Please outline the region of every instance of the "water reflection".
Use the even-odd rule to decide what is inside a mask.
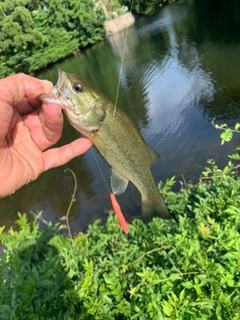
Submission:
[[[174,175],[180,180],[183,174],[186,180],[191,179],[195,181],[209,158],[214,158],[221,167],[228,161],[227,155],[240,143],[236,138],[231,145],[220,146],[219,132],[212,127],[211,120],[215,118],[230,124],[239,120],[240,110],[240,40],[238,35],[240,6],[235,2],[227,3],[223,1],[200,1],[186,0],[167,6],[150,16],[141,18],[129,29],[119,91],[118,105],[128,113],[140,129],[145,139],[161,156],[161,160],[153,164],[152,169],[156,183]],[[63,172],[68,166],[75,172],[78,182],[77,193],[70,219],[73,233],[83,229],[97,218],[107,219],[106,210],[111,209],[107,190],[95,162],[92,151],[88,151],[86,154],[73,160],[65,166],[47,172],[34,182],[26,186],[10,197],[0,200],[1,224],[11,225],[16,218],[16,211],[29,213],[44,209],[44,219],[55,222],[66,213],[74,187],[71,175]],[[79,74],[115,101],[122,58],[122,52],[126,34],[122,31],[103,42],[83,52],[78,56],[70,58],[39,74],[39,78],[47,78],[55,83],[57,79],[58,67],[67,72]],[[140,215],[140,196],[136,188],[130,185],[124,195],[119,197],[122,208],[128,220]],[[80,134],[66,122],[59,146],[78,138]],[[109,185],[109,167],[95,149],[94,151],[96,158]]]

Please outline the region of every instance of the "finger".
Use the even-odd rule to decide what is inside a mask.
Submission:
[[[33,130],[35,128],[42,126],[42,124],[39,118],[39,112],[35,112],[24,116],[23,119],[25,125],[27,126],[29,130]]]
[[[44,152],[43,156],[44,162],[44,171],[48,170],[48,169],[60,166],[65,164],[71,160],[75,157],[80,155],[84,153],[92,146],[93,142],[88,138],[83,137],[85,138],[80,138],[76,140],[69,144],[59,148],[50,149]]]
[[[27,99],[14,104],[13,106],[22,116],[32,113],[30,112],[34,112],[42,103],[41,101],[38,97],[34,99],[25,100]]]
[[[0,100],[6,102],[10,105],[14,106],[19,111],[21,115],[31,112],[34,108],[40,104],[40,101],[36,97],[41,94],[46,94],[50,92],[54,85],[50,81],[44,80],[40,80],[36,78],[23,74],[17,74],[0,80]],[[28,103],[24,104],[20,102],[28,100]]]
[[[36,144],[42,151],[45,150],[57,142],[60,138],[62,133],[63,123],[63,118],[61,110],[58,105],[52,104],[44,106],[42,110],[38,113],[38,112],[33,113],[24,117],[24,123],[29,129],[31,133],[32,138]]]
[[[50,142],[55,143],[60,139],[62,133],[63,125],[63,117],[61,109],[59,105],[55,104],[43,104],[42,115],[41,113],[40,120],[42,121],[43,125],[43,130],[46,136],[46,137]]]
[[[1,146],[8,132],[10,123],[11,123],[13,112],[13,111],[12,107],[7,104],[0,101],[0,146]]]

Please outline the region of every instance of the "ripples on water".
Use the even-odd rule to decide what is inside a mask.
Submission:
[[[232,3],[228,3],[228,18],[225,14],[224,1],[216,1],[217,14],[209,1],[190,1],[186,0],[166,6],[161,10],[147,17],[141,17],[129,31],[122,75],[120,79],[120,94],[118,100],[119,106],[127,112],[138,125],[145,139],[161,156],[161,160],[153,164],[152,169],[156,183],[174,175],[180,181],[182,173],[186,180],[191,179],[196,181],[208,158],[214,158],[221,167],[228,161],[227,154],[233,151],[239,140],[235,139],[232,144],[220,146],[219,132],[214,129],[211,123],[212,118],[232,124],[239,120],[240,98],[240,42],[238,33],[233,30],[239,30],[238,18],[240,9]],[[63,173],[67,166],[74,171],[78,180],[78,189],[71,216],[71,226],[73,233],[83,229],[97,218],[106,218],[106,210],[110,209],[108,193],[90,150],[84,155],[73,160],[65,166],[46,172],[34,182],[26,186],[10,197],[0,200],[2,224],[10,226],[16,218],[16,211],[26,212],[31,218],[31,212],[44,211],[44,218],[55,222],[66,213],[73,189],[73,180],[69,173]],[[114,100],[119,76],[125,30],[83,52],[79,56],[68,59],[39,75],[40,78],[47,78],[55,83],[57,79],[57,69],[60,68],[67,72],[79,74]],[[119,199],[124,213],[129,220],[140,215],[140,194],[131,184],[125,193]],[[63,135],[58,145],[62,145],[75,139],[80,135],[66,122]],[[98,151],[93,151],[109,184],[109,168],[105,161],[99,156]]]

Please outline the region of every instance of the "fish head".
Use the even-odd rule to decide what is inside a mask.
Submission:
[[[69,120],[75,128],[76,127],[79,131],[90,131],[97,130],[102,123],[105,117],[105,113],[104,106],[97,90],[92,87],[89,83],[80,77],[74,74],[69,74],[59,69],[59,75],[58,80],[52,91],[54,97],[56,102],[60,104],[62,109],[64,110]]]

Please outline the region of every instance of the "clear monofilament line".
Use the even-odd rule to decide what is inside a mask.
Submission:
[[[118,203],[116,199],[115,194],[111,192],[110,188],[109,188],[106,180],[102,171],[95,155],[92,149],[93,148],[90,148],[98,168],[101,174],[103,180],[109,193],[113,209],[115,212],[117,216],[120,225],[123,231],[128,235],[129,229],[128,225],[121,210],[121,208]],[[126,32],[124,42],[123,50],[122,54],[121,63],[118,81],[115,101],[113,118],[115,116],[117,103],[119,94],[120,84],[123,68],[124,59],[126,50],[126,46],[128,34],[129,27],[128,25]],[[134,0],[132,0],[131,3],[130,13],[132,12],[133,4]]]
[[[124,42],[122,54],[120,69],[119,74],[118,82],[117,87],[115,100],[114,111],[113,117],[115,116],[117,104],[119,95],[120,85],[121,78],[122,76],[123,66],[126,50],[126,45],[128,36],[129,26],[127,26]],[[134,0],[132,0],[131,3],[130,9],[130,13],[132,13],[133,6]]]
[[[92,148],[91,147],[91,151],[92,153],[98,168],[100,172],[104,182],[109,193],[110,195],[111,193],[111,192],[109,188],[106,180],[99,164]]]
[[[105,184],[110,196],[110,198],[112,205],[113,209],[115,212],[117,216],[119,223],[120,226],[126,235],[127,234],[129,233],[129,228],[124,216],[121,210],[121,208],[117,201],[114,193],[111,193],[105,178],[101,169],[94,153],[92,149],[91,148],[92,153],[98,168],[100,172]]]
[[[125,36],[123,49],[121,63],[119,75],[117,87],[115,101],[114,117],[115,115],[116,109],[119,93],[120,86],[120,82],[122,74],[124,59],[126,48],[127,39],[128,35],[129,26],[128,25]],[[109,194],[111,194],[111,192],[109,188],[105,178],[101,169],[99,165],[95,155],[92,149],[91,150],[93,155],[96,163],[98,167],[103,179],[108,190]],[[132,13],[133,6],[134,0],[131,1],[130,9],[130,13]]]

